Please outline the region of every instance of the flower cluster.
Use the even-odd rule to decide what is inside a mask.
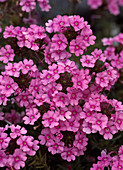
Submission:
[[[0,127],[0,167],[2,167],[6,166],[9,168],[20,169],[20,168],[25,166],[25,162],[27,158],[27,155],[33,156],[39,148],[38,143],[40,143],[31,136],[26,135],[27,131],[24,127],[20,128],[22,127],[18,125],[17,126],[13,125],[8,126],[7,124],[5,128]],[[8,130],[12,133],[9,133],[9,137],[8,134],[5,132]],[[12,150],[13,148],[14,150],[14,151]]]
[[[51,6],[49,4],[49,0],[20,0],[19,3],[20,7],[21,5],[22,11],[24,11],[28,13],[36,8],[36,4],[38,1],[38,4],[40,7],[42,11],[44,11],[48,12],[51,8]],[[7,0],[0,0],[0,2],[4,2]]]
[[[105,140],[112,139],[114,134],[123,130],[123,107],[122,103],[114,99],[109,99],[102,93],[106,90],[110,90],[119,77],[118,71],[112,64],[108,63],[106,53],[101,50],[96,48],[89,54],[87,53],[88,47],[94,44],[96,38],[87,22],[84,19],[77,15],[71,16],[58,16],[52,20],[49,20],[46,24],[46,32],[43,27],[31,24],[29,28],[21,27],[16,27],[10,26],[5,28],[3,35],[5,39],[10,39],[10,43],[0,49],[0,59],[5,65],[0,76],[0,104],[4,107],[0,115],[0,120],[12,123],[12,125],[6,125],[6,128],[1,127],[0,140],[1,152],[1,167],[5,166],[20,169],[20,167],[24,167],[28,155],[33,156],[39,148],[38,144],[45,145],[48,147],[48,151],[54,154],[59,153],[64,160],[70,161],[75,160],[76,156],[84,155],[88,141],[87,134],[98,133],[103,136]],[[8,113],[5,108],[10,104],[12,104],[21,109],[25,113],[19,116],[21,125],[15,125],[19,122],[15,119],[14,124],[12,118],[7,119]],[[34,130],[41,127],[40,133],[37,132],[37,140],[34,140],[33,135],[28,135],[28,127],[27,130],[22,125],[33,127]],[[39,63],[35,64],[36,62],[34,56],[43,60],[42,68]],[[79,64],[73,61],[73,57],[78,57]],[[28,52],[31,52],[29,54],[35,54],[31,57],[28,57]],[[14,152],[11,154],[11,148],[12,144]],[[17,118],[18,113],[15,110]],[[23,120],[23,124],[21,124],[22,119]]]
[[[30,12],[30,11],[35,9],[36,7],[36,3],[37,1],[42,11],[44,11],[48,12],[49,11],[51,7],[48,3],[49,3],[49,0],[20,0],[20,4],[19,2],[20,6],[22,6],[22,11]]]
[[[102,41],[104,46],[109,46],[105,49],[104,53],[106,57],[107,60],[110,61],[110,62],[112,66],[113,67],[118,69],[118,70],[123,68],[123,33],[120,33],[120,34],[112,38],[103,38]]]
[[[106,4],[108,9],[110,13],[114,15],[118,15],[120,13],[119,6],[123,6],[123,0],[115,0],[109,1],[111,0],[106,0]],[[103,0],[88,0],[88,4],[92,9],[96,9],[103,5]]]
[[[110,156],[114,153],[113,151],[107,154],[106,150],[104,150],[101,152],[101,156],[98,156],[98,160],[97,164],[93,164],[93,167],[89,170],[101,169],[99,170],[104,170],[105,166],[106,167],[110,168],[109,167],[113,170],[122,170],[123,168],[123,145],[121,145],[121,147],[119,149],[117,155],[115,152],[115,156]]]

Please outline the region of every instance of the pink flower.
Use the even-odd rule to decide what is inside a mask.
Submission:
[[[10,76],[19,77],[20,73],[21,65],[20,61],[19,63],[13,63],[15,64],[9,63],[5,66],[5,72],[1,72],[4,73],[4,76],[6,74]]]
[[[0,25],[0,34],[2,31],[2,27]]]
[[[11,138],[15,139],[17,136],[21,136],[21,134],[26,134],[27,132],[27,131],[24,127],[20,128],[22,127],[18,125],[17,126],[13,125],[10,126],[11,132],[10,134]]]
[[[72,40],[70,43],[69,49],[71,53],[75,53],[76,56],[82,55],[84,51],[85,47],[86,49],[86,44],[82,41],[82,37],[81,36],[77,36],[77,38]]]
[[[92,123],[92,128],[98,131],[100,131],[106,127],[107,127],[108,119],[108,117],[107,116],[102,114],[103,113],[97,113],[99,114],[95,114],[93,115],[91,121],[90,119],[90,123]]]
[[[60,108],[60,110],[58,110],[59,119],[63,121],[67,120],[65,119],[70,119],[71,117],[71,113],[68,109],[67,107],[63,107],[65,108]]]
[[[121,130],[122,132],[123,128],[123,112],[121,111],[122,112],[118,111],[120,112],[116,112],[116,114],[114,118],[115,125],[117,129],[117,130]]]
[[[68,43],[66,37],[62,34],[56,34],[52,37],[51,50],[51,51],[60,50],[64,50],[67,46]]]
[[[107,47],[105,51],[104,52],[105,57],[109,60],[111,60],[115,58],[115,48],[113,47]]]
[[[20,6],[22,6],[22,11],[30,12],[31,10],[35,9],[36,5],[35,0],[20,0],[20,4],[19,2]]]
[[[65,28],[69,26],[70,26],[69,19],[68,21],[69,17],[65,15],[64,16],[58,15],[57,16],[57,17],[53,19],[53,26],[54,32],[62,32],[67,29]]]
[[[13,93],[18,89],[18,87],[17,83],[15,83],[13,79],[7,76],[6,78],[5,75],[0,85],[0,91],[3,95],[4,93],[6,97],[7,95],[7,97],[11,95]]]
[[[42,124],[45,126],[43,127],[48,127],[53,128],[53,127],[58,125],[59,124],[58,120],[59,122],[59,118],[57,112],[51,111],[46,112],[48,113],[44,113],[42,119],[43,119]]]
[[[32,65],[35,64],[32,62],[34,61],[30,59],[29,61],[26,59],[24,59],[23,62],[25,64],[22,64],[21,69],[23,74],[27,74],[29,71],[33,71],[33,72],[37,71],[37,66],[36,65]]]
[[[122,56],[120,57],[119,58],[117,54],[114,59],[111,61],[111,64],[114,68],[115,66],[118,70],[119,69],[123,68],[123,57]]]
[[[14,59],[14,55],[15,57],[14,51],[11,47],[10,45],[5,45],[5,49],[3,46],[0,50],[0,61],[3,61],[3,63],[8,63],[8,61],[13,61]]]
[[[30,151],[30,147],[34,144],[33,143],[34,138],[31,136],[22,136],[22,134],[19,138],[18,140],[17,138],[17,145],[19,145],[21,150],[25,152],[26,152]]]
[[[50,128],[46,128],[41,131],[41,136],[40,134],[38,138],[40,141],[41,146],[42,145],[46,144],[46,146],[50,144],[48,143],[52,143],[55,138],[53,134],[51,133]]]
[[[53,155],[57,153],[62,153],[64,149],[64,142],[60,141],[61,142],[57,141],[52,141],[49,145],[47,145],[48,147],[48,151],[52,153]]]
[[[11,139],[11,138],[7,136],[7,133],[0,132],[0,149],[3,149],[7,148]]]
[[[42,26],[33,25],[30,25],[31,28],[35,30],[33,30],[34,32],[34,38],[37,39],[44,39],[46,37],[45,30]],[[31,27],[33,26],[33,28]]]
[[[86,133],[84,133],[80,131],[81,132],[77,132],[77,134],[75,136],[75,142],[74,140],[73,145],[79,149],[79,150],[83,150],[84,152],[85,148],[86,144],[87,146],[88,137],[87,139],[85,134]]]
[[[90,122],[91,119],[93,114],[95,114],[94,111],[87,110],[84,112],[83,110],[80,114],[80,118],[85,120],[86,122]]]
[[[65,94],[61,92],[60,92],[53,97],[53,101],[54,101],[56,106],[59,107],[64,107],[69,104],[69,100],[66,94]]]
[[[57,50],[58,51],[53,51],[51,54],[52,61],[53,60],[58,61],[59,60],[63,60],[71,57],[71,54],[68,52],[64,50],[63,51]]]
[[[112,166],[112,170],[122,170],[123,168],[123,161],[119,160],[115,161],[114,161]]]
[[[18,104],[18,106],[19,104],[22,108],[23,106],[28,107],[30,103],[31,104],[33,101],[33,96],[29,94],[31,93],[23,91],[22,93],[18,94],[18,96],[16,96],[16,101]]]
[[[35,96],[34,103],[38,106],[44,105],[43,104],[46,100],[45,101],[45,96],[42,96],[41,93],[40,94],[36,94]]]
[[[80,60],[82,64],[83,67],[86,67],[93,68],[95,64],[96,60],[93,56],[89,55],[82,55]]]
[[[43,73],[40,74],[41,79],[41,83],[44,85],[46,85],[52,82],[53,81],[53,77],[51,73],[47,70],[42,70]]]
[[[48,68],[49,68],[49,73],[54,77],[54,81],[55,80],[59,79],[60,75],[59,76],[60,71],[58,67],[58,64],[57,66],[54,62],[51,67],[50,65]]]
[[[81,98],[82,94],[80,90],[78,89],[76,89],[68,87],[67,90],[67,95],[70,101],[70,104],[73,105],[78,105],[78,103]]]
[[[119,5],[123,6],[123,0],[118,0]]]
[[[43,87],[40,79],[38,78],[34,79],[32,79],[29,86],[29,89],[28,89],[31,94],[35,97],[38,93],[39,91],[39,93],[43,93],[42,90]]]
[[[76,87],[74,88],[79,89],[83,91],[88,88],[88,84],[90,80],[88,79],[87,81],[84,76],[85,75],[82,76],[81,75],[74,77],[75,76],[72,77],[73,87]]]
[[[24,123],[27,124],[34,125],[34,122],[37,121],[40,116],[41,116],[40,113],[39,113],[37,108],[29,108],[31,109],[26,109],[26,116],[23,117]]]
[[[14,30],[13,32],[14,28],[11,24],[10,26],[6,26],[5,29],[5,30],[3,34],[3,36],[5,39],[9,37],[15,37]]]
[[[100,6],[101,6],[103,2],[101,1],[103,0],[88,0],[88,5],[90,5],[92,9],[96,9]]]
[[[81,109],[80,105],[77,105],[73,106],[71,104],[68,108],[68,109],[72,114],[71,113],[71,118],[75,118],[73,119],[79,121],[80,119],[80,114],[82,111],[82,107]]]
[[[69,119],[64,121],[65,127],[66,125],[66,130],[68,131],[77,132],[79,129],[80,124],[78,120],[77,120],[73,117]]]
[[[39,5],[42,11],[44,11],[48,12],[51,8],[52,7],[48,4],[49,2],[49,0],[37,0],[39,3]]]
[[[107,125],[109,125],[100,131],[98,132],[102,135],[104,135],[104,139],[106,140],[114,138],[113,137],[113,135],[111,135],[117,133],[117,129],[115,125],[114,126],[112,121],[109,121]]]
[[[27,151],[27,154],[31,156],[34,156],[35,155],[37,150],[39,150],[39,145],[38,147],[39,141],[38,140],[34,140],[33,143],[33,145],[31,146],[29,151]]]
[[[100,104],[100,102],[98,102],[95,100],[90,100],[84,104],[84,111],[89,111],[87,110],[94,111],[101,111]]]
[[[59,67],[58,65],[59,71],[61,73],[67,72],[71,73],[73,71],[71,70],[76,70],[77,68],[74,61],[67,60],[66,63],[59,63]]]
[[[106,150],[104,150],[101,152],[101,156],[98,156],[98,160],[100,160],[103,165],[107,167],[108,166],[109,166],[112,159],[109,153],[108,155],[106,152]]]
[[[95,79],[96,83],[102,87],[107,87],[109,82],[109,78],[106,71],[102,71],[104,72],[98,73],[96,74],[96,78]]]
[[[120,13],[117,1],[110,1],[112,2],[108,2],[108,8],[111,14],[118,15]]]
[[[9,160],[11,163],[12,167],[13,167],[18,170],[19,170],[21,166],[23,168],[25,166],[25,162],[27,158],[26,155],[26,153],[19,149],[15,149],[14,154],[12,155],[10,155]]]
[[[0,0],[0,2],[5,2],[7,0]]]
[[[64,147],[64,150],[61,154],[62,159],[67,160],[69,162],[73,160],[74,162],[75,158],[76,154],[77,156],[77,149],[75,148],[70,148]]]
[[[81,19],[79,15],[74,15],[76,16],[69,16],[69,21],[70,23],[73,27],[75,31],[77,31],[81,30],[84,26],[84,19],[82,16]]]
[[[35,42],[35,41],[34,37],[31,37],[30,35],[30,39],[25,40],[25,44],[24,44],[26,47],[35,51],[38,51],[39,49],[39,44]]]
[[[92,129],[92,124],[88,122],[84,121],[83,120],[82,127],[83,132],[85,132],[87,134],[96,133],[98,131],[96,130],[93,128]]]
[[[105,62],[107,56],[103,56],[105,55],[103,54],[101,49],[97,50],[99,49],[95,49],[91,54],[95,57],[96,61],[97,59],[102,61]]]
[[[112,100],[111,101],[111,106],[112,104],[114,108],[115,106],[115,110],[118,111],[122,111],[123,110],[123,106],[122,102],[115,99],[114,99]]]

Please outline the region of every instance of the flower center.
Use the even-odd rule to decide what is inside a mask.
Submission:
[[[75,94],[72,94],[73,99],[75,96]]]
[[[109,130],[109,128],[106,128],[105,131],[108,132]]]
[[[117,121],[119,125],[121,122],[122,121],[118,119]]]
[[[73,24],[77,26],[78,26],[79,23],[77,21]]]
[[[11,55],[7,52],[6,55],[7,56]]]
[[[88,60],[86,60],[86,63],[89,64],[91,62]]]
[[[69,151],[66,153],[69,155],[71,155],[71,152]]]
[[[64,99],[64,97],[59,98],[63,101]]]
[[[61,27],[64,23],[62,22],[60,22]]]
[[[58,42],[58,44],[61,44],[62,43],[60,39]]]
[[[30,4],[28,0],[25,4],[27,6],[31,5]]]
[[[27,64],[26,68],[29,69],[29,66]]]
[[[9,85],[7,85],[7,89],[10,89],[11,86]]]
[[[99,120],[98,119],[97,124],[101,124],[101,121]]]
[[[14,160],[19,161],[20,160],[18,156],[14,158],[16,159]]]
[[[14,68],[11,70],[14,72],[17,70]]]
[[[0,143],[4,142],[3,141],[3,139],[0,139]]]
[[[79,47],[80,46],[76,45],[76,49],[79,49]]]
[[[51,122],[54,120],[51,118],[48,120]]]
[[[26,142],[23,142],[24,147],[26,144]]]
[[[104,79],[103,78],[100,79],[103,83]]]
[[[32,119],[35,117],[32,115],[31,118]]]

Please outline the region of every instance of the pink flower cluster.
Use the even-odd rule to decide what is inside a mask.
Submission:
[[[108,9],[110,13],[114,15],[118,15],[120,13],[119,6],[123,6],[123,0],[106,0],[107,6]],[[103,0],[88,0],[88,4],[92,9],[96,9],[103,5]]]
[[[25,46],[26,47],[35,51],[39,50],[39,43],[34,42],[38,39],[38,40],[47,42],[48,40],[47,41],[47,36],[45,32],[45,29],[41,26],[34,25],[30,25],[30,28],[21,27],[17,26],[18,27],[14,27],[11,25],[6,27],[4,32],[3,35],[5,39],[10,37],[12,38],[16,38],[17,40],[17,45],[21,48]],[[9,59],[9,55],[5,49],[3,48],[1,48],[0,51],[0,55],[4,55],[2,54],[6,53],[8,54],[6,54]],[[11,55],[10,61],[14,61],[11,59],[13,59]],[[6,48],[7,50],[12,47],[8,47],[8,46]],[[6,60],[8,61],[7,58]]]
[[[49,20],[46,24],[46,30],[42,26],[31,25],[29,28],[21,27],[14,27],[12,26],[6,27],[3,34],[5,38],[9,38],[17,41],[18,48],[10,45],[0,48],[0,59],[5,65],[0,76],[0,105],[7,108],[8,103],[14,104],[18,107],[23,109],[24,113],[20,120],[23,120],[25,125],[32,126],[35,130],[41,126],[41,132],[38,136],[38,141],[34,140],[33,136],[25,135],[27,132],[25,128],[15,124],[19,122],[15,121],[11,126],[6,126],[11,131],[8,135],[5,131],[5,128],[1,128],[0,139],[1,145],[1,154],[0,159],[2,160],[0,166],[2,167],[6,166],[18,169],[25,166],[27,155],[34,155],[39,148],[38,143],[48,146],[48,151],[54,154],[59,153],[64,160],[70,161],[75,160],[76,156],[84,155],[86,148],[88,139],[85,135],[99,132],[98,133],[103,136],[105,140],[112,139],[114,134],[119,131],[123,131],[123,106],[121,102],[114,99],[108,99],[102,92],[112,89],[111,88],[119,78],[119,74],[116,68],[111,66],[111,64],[107,62],[107,55],[100,49],[94,49],[91,54],[87,54],[87,47],[94,44],[95,37],[92,32],[90,26],[84,19],[77,15],[71,16],[58,16],[52,20]],[[48,63],[47,68],[43,69],[31,59],[25,59],[18,59],[16,48],[20,50],[20,54],[25,47],[34,53],[38,52],[43,55],[44,64]],[[16,143],[13,155],[8,151],[14,139],[15,143]],[[80,59],[80,66],[78,66],[72,57],[79,57]],[[0,120],[8,120],[2,111],[0,115]],[[50,36],[45,33],[48,32]],[[123,41],[122,38],[119,40]]]
[[[48,12],[50,10],[51,6],[49,4],[49,0],[20,0],[20,1],[19,5],[22,6],[22,11],[30,12],[31,11],[35,9],[36,7],[36,3],[37,1],[42,11],[44,11]]]
[[[110,61],[110,62],[112,66],[113,67],[118,69],[118,70],[123,68],[123,33],[120,33],[120,34],[112,38],[103,38],[102,41],[104,46],[109,46],[105,49],[104,53],[106,57],[107,60]]]
[[[11,169],[20,169],[20,168],[25,166],[25,162],[27,158],[27,155],[33,156],[39,148],[38,143],[40,143],[31,136],[26,135],[27,131],[24,127],[20,128],[22,127],[18,125],[17,126],[13,125],[10,126],[6,125],[5,128],[0,127],[0,167],[2,167],[6,166]],[[9,130],[10,130],[11,133],[8,134],[4,131]],[[11,147],[14,147],[14,149],[13,153],[11,153]]]
[[[115,152],[115,156],[111,156],[112,153],[114,153],[113,151],[107,154],[106,151],[107,150],[103,150],[101,153],[101,156],[98,156],[98,160],[97,164],[93,164],[93,167],[89,170],[99,170],[97,169],[101,170],[105,170],[103,169],[107,167],[110,168],[113,170],[122,170],[123,168],[123,145],[121,145],[119,149],[117,155]]]

